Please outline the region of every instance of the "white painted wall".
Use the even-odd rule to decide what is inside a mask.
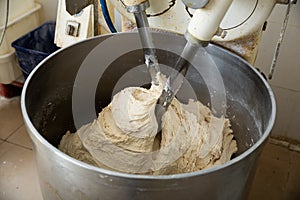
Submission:
[[[300,66],[300,2],[298,1],[296,5],[293,6],[291,11],[288,25],[284,39],[278,59],[278,61],[273,78],[270,82],[276,97],[277,103],[277,116],[275,126],[272,132],[272,136],[281,136],[286,137],[300,141]],[[268,21],[267,29],[263,34],[262,40],[260,44],[258,58],[256,64],[257,67],[267,74],[269,70],[274,52],[275,47],[278,40],[280,31],[286,10],[286,6],[282,5],[276,5]]]
[[[55,21],[56,19],[57,8],[58,0],[35,0],[35,2],[40,3],[42,5],[42,9],[40,13],[40,17],[41,23],[51,20],[51,21]]]

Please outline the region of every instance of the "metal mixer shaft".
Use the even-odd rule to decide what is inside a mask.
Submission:
[[[144,51],[145,58],[145,62],[148,68],[151,78],[151,79],[154,84],[158,84],[158,82],[156,79],[156,74],[160,71],[157,58],[152,36],[149,29],[149,25],[147,17],[145,10],[150,6],[149,1],[145,1],[141,3],[136,5],[131,6],[127,6],[127,11],[133,13],[135,17],[136,22],[140,38]]]
[[[156,79],[156,74],[160,71],[156,54],[156,51],[153,43],[153,39],[149,29],[149,25],[147,17],[145,10],[150,6],[149,1],[145,1],[135,5],[131,6],[127,6],[127,11],[133,13],[135,18],[140,38],[144,51],[145,57],[145,61],[149,71],[152,80],[154,84],[158,84],[158,81]],[[181,56],[178,60],[174,68],[175,70],[169,77],[161,96],[160,97],[158,103],[164,109],[160,112],[159,116],[163,115],[163,110],[166,110],[172,100],[180,88],[183,82],[184,77],[187,71],[189,66],[188,61],[195,53],[199,47],[193,43],[188,41],[183,51]]]
[[[185,47],[174,68],[175,70],[169,77],[162,93],[158,101],[158,105],[159,109],[156,109],[156,114],[158,122],[165,111],[168,107],[183,83],[184,77],[188,69],[189,65],[188,61],[195,55],[200,45],[201,46],[207,46],[212,37],[218,32],[220,23],[232,1],[233,0],[226,0],[220,5],[217,4],[215,0],[209,1],[191,1],[196,3],[192,5],[190,1],[184,1],[186,5],[199,10],[207,5],[207,7],[213,7],[219,14],[213,17],[212,23],[207,25],[207,30],[199,30],[199,23],[203,23],[198,19],[204,16],[210,15],[210,10],[201,14],[202,12],[192,19],[185,35],[187,42]],[[127,5],[127,11],[134,14],[140,37],[144,50],[146,63],[153,83],[157,85],[156,74],[160,71],[153,41],[151,34],[149,30],[149,25],[145,11],[150,5],[148,0],[140,0],[134,1],[130,0],[126,0],[125,4]]]

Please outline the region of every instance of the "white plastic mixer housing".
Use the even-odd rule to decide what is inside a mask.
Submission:
[[[112,21],[118,20],[118,16],[122,16],[122,32],[132,28],[135,22],[134,15],[126,11],[126,6],[132,6],[141,4],[146,1],[149,1],[150,7],[146,10],[150,27],[183,34],[187,31],[195,38],[202,41],[213,41],[231,50],[246,59],[251,63],[254,63],[257,52],[257,48],[260,38],[263,25],[270,14],[276,3],[288,3],[288,0],[210,0],[135,0],[106,0]],[[99,24],[109,32],[100,8],[99,13]],[[57,22],[59,27],[61,22],[65,26],[66,22],[59,17],[61,10],[58,10]],[[70,36],[67,41],[58,46],[66,46],[73,42]],[[57,38],[65,34],[64,29],[56,33]],[[203,3],[202,7],[195,9],[193,4],[200,4]],[[63,2],[68,0],[60,0],[59,6]],[[74,43],[78,39],[73,37]],[[92,21],[86,18],[87,22]]]
[[[219,43],[229,49],[243,57],[251,63],[254,62],[257,52],[257,48],[264,23],[270,14],[274,6],[278,2],[275,0],[267,0],[263,1],[253,0],[209,0],[207,4],[203,7],[198,9],[189,8],[181,1],[177,1],[163,0],[159,1],[153,0],[149,0],[150,4],[150,8],[147,10],[149,23],[150,27],[161,29],[183,34],[187,31],[193,36],[199,40],[204,41],[213,41]],[[110,0],[114,7],[124,16],[130,21],[134,21],[133,16],[129,14],[119,0]],[[201,1],[190,0],[190,2],[199,2]],[[124,4],[128,3],[124,0]]]

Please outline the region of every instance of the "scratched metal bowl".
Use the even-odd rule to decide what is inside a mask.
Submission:
[[[269,85],[257,71],[241,58],[211,43],[206,49],[216,64],[223,81],[226,92],[226,116],[231,119],[234,136],[237,141],[239,150],[230,161],[222,165],[195,172],[173,175],[154,176],[146,175],[134,175],[101,169],[79,161],[61,152],[58,148],[60,140],[67,130],[75,131],[80,125],[92,120],[101,109],[109,103],[116,87],[122,89],[118,81],[126,74],[125,78],[133,85],[142,83],[150,79],[144,63],[143,53],[137,33],[123,33],[115,35],[107,35],[90,39],[60,50],[50,56],[37,66],[25,83],[21,101],[22,111],[26,126],[34,145],[40,184],[44,200],[65,199],[63,200],[88,199],[199,199],[245,199],[253,178],[258,158],[274,124],[275,114],[275,100]],[[185,43],[185,39],[181,36],[167,33],[153,33],[155,43],[164,47],[164,49],[157,49],[158,60],[162,65],[173,66],[177,60],[178,56],[174,51],[180,52]],[[210,105],[210,94],[204,80],[205,78],[198,74],[193,65],[188,71],[186,78],[200,100],[205,104]],[[82,102],[76,105],[75,88],[80,87],[86,92],[81,93]],[[193,61],[194,65],[201,65],[201,59]],[[94,74],[93,69],[101,73],[101,77]],[[136,71],[134,75],[130,78],[130,70]],[[126,53],[120,49],[130,49]],[[82,70],[86,67],[93,70]],[[84,88],[90,85],[90,89]],[[83,99],[89,99],[86,103]]]

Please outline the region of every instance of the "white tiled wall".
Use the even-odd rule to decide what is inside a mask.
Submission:
[[[298,124],[300,127],[300,1],[297,4],[293,6],[291,11],[288,25],[277,63],[275,72],[273,78],[270,82],[276,97],[277,103],[277,117],[275,126],[272,132],[272,135],[277,136],[282,136],[294,139],[300,141],[300,130]],[[280,31],[286,10],[286,5],[276,5],[268,21],[267,29],[263,34],[262,40],[260,44],[258,57],[255,65],[262,70],[266,74],[268,74],[274,52],[275,47],[278,40]]]

